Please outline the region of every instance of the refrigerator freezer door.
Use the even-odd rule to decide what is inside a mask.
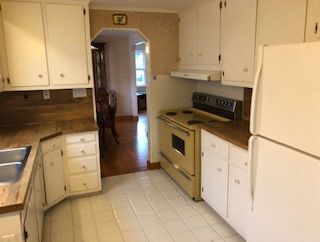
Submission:
[[[260,75],[257,76],[254,86],[254,93],[253,93],[251,125],[250,130],[252,134],[262,136],[308,153],[315,156],[320,157],[320,60],[320,42],[315,42],[277,46],[266,46],[263,51],[262,68]]]
[[[250,152],[253,152],[250,163],[251,173],[253,203],[252,210],[249,214],[249,224],[247,238],[247,242],[320,242],[320,160],[313,157],[260,137],[255,137],[250,139]]]

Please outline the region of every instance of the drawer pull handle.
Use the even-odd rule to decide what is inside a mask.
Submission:
[[[238,184],[240,184],[240,180],[236,179],[235,178],[235,183]]]
[[[83,186],[86,186],[88,184],[85,182],[84,181]]]
[[[83,142],[86,140],[83,138],[81,138],[80,141]]]

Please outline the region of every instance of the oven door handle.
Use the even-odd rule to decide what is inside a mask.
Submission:
[[[160,116],[157,117],[157,118],[165,122],[165,124],[169,126],[182,132],[183,132],[188,136],[190,135],[189,132],[181,128],[180,127],[170,123],[171,122],[169,122],[164,118]]]

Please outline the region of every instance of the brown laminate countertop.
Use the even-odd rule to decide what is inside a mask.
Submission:
[[[10,212],[18,211],[23,209],[27,198],[29,186],[31,182],[35,168],[35,162],[38,149],[40,142],[58,135],[82,132],[99,130],[94,120],[88,119],[82,119],[84,120],[63,121],[38,124],[32,124],[17,126],[12,126],[0,127],[0,149],[23,147],[24,146],[32,146],[30,153],[20,180],[16,183],[4,184],[0,184],[0,214]]]
[[[250,135],[249,128],[249,122],[244,120],[233,120],[235,121],[225,122],[216,122],[201,124],[200,127],[205,130],[241,148],[248,150],[248,141],[251,134]]]

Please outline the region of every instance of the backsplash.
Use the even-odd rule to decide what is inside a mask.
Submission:
[[[81,98],[73,98],[72,90],[50,90],[50,99],[43,99],[43,91],[10,92],[0,93],[0,125],[4,126],[14,124],[41,123],[55,121],[63,121],[92,118],[93,119],[94,115],[92,93],[92,89],[87,89],[87,97]]]
[[[250,121],[250,113],[251,105],[252,93],[252,89],[250,88],[245,88],[244,91],[243,110],[244,110],[243,113],[243,119],[249,121]]]

